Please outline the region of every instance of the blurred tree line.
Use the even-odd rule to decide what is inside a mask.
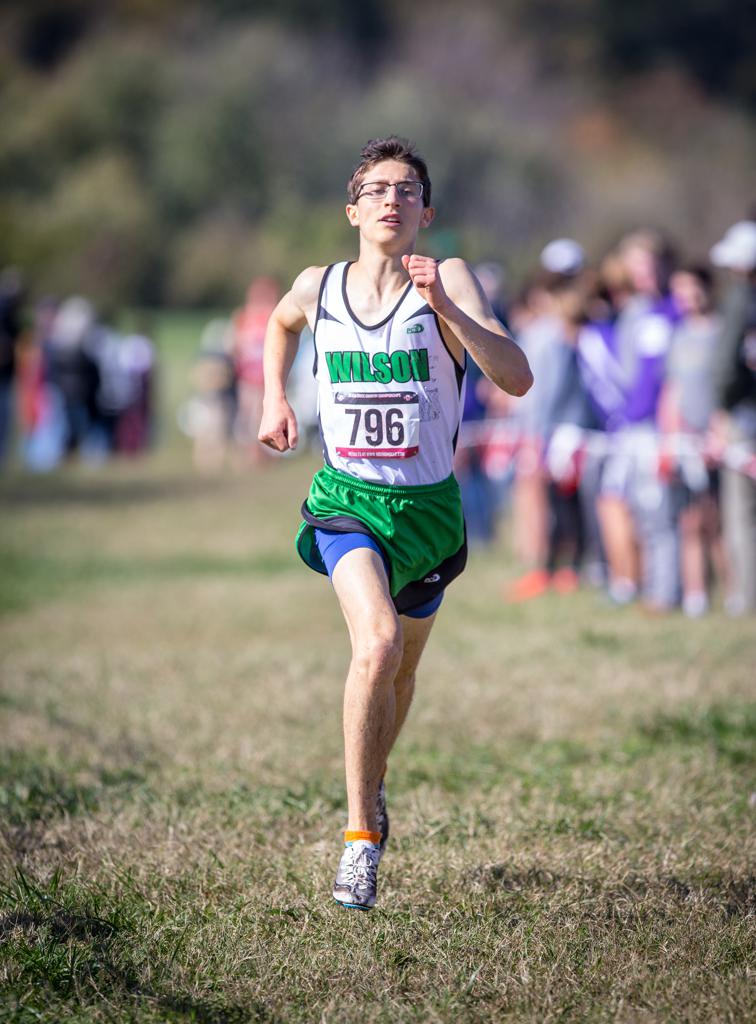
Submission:
[[[439,218],[423,244],[434,255],[457,252],[471,259],[499,258],[517,277],[548,238],[571,233],[596,253],[629,226],[652,223],[665,228],[693,255],[701,254],[729,223],[753,212],[756,94],[755,4],[750,0],[691,0],[683,6],[624,0],[509,0],[413,0],[276,0],[31,0],[3,5],[0,18],[0,263],[21,266],[36,291],[84,292],[103,304],[222,304],[238,301],[252,275],[271,272],[286,279],[309,262],[323,263],[354,251],[354,242],[343,215],[344,183],[366,138],[393,132],[413,138],[430,163]]]

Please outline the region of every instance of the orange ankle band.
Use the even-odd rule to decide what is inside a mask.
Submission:
[[[381,833],[365,830],[345,830],[344,837],[346,843],[362,840],[369,841],[375,845],[379,845],[381,838]]]

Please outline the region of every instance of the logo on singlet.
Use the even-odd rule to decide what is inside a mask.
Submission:
[[[428,350],[424,348],[407,351],[398,350],[391,353],[378,352],[371,355],[362,351],[341,351],[325,352],[325,358],[332,384],[352,382],[364,383],[373,381],[385,384],[393,382],[405,383],[411,380],[418,381],[430,381],[430,375]]]
[[[406,329],[406,334],[414,334],[421,333],[425,330],[423,324],[418,323],[410,326]]]
[[[441,579],[440,573],[434,573],[430,576],[425,578],[423,582],[426,584],[431,584],[439,582]]]

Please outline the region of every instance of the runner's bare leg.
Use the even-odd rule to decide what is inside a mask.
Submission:
[[[393,732],[389,752],[393,747],[404,724],[414,696],[416,672],[421,657],[436,618],[435,613],[420,620],[403,615],[400,619],[403,630],[403,644],[402,661],[394,679],[395,703],[395,715]],[[354,648],[354,638],[350,629],[350,638]],[[384,764],[383,776],[387,766]]]
[[[392,748],[403,726],[410,708],[414,694],[416,670],[436,618],[436,612],[432,616],[420,619],[402,616],[400,620],[403,628],[403,652],[401,664],[394,680],[396,707],[393,733],[389,753]]]
[[[412,697],[415,669],[431,627],[433,617],[423,620],[400,619],[394,609],[383,562],[373,550],[358,547],[341,558],[334,571],[332,581],[346,620],[352,644],[352,657],[344,693],[344,731],[349,830],[375,830],[376,795],[388,755],[408,712]]]

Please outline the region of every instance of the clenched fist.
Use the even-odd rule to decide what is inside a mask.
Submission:
[[[263,414],[258,436],[259,442],[277,451],[283,452],[297,448],[298,434],[296,417],[291,407],[284,397],[264,403]]]
[[[449,303],[449,299],[442,282],[438,267],[438,262],[432,258],[415,254],[402,256],[402,262],[410,277],[415,288],[435,312],[442,313]]]

